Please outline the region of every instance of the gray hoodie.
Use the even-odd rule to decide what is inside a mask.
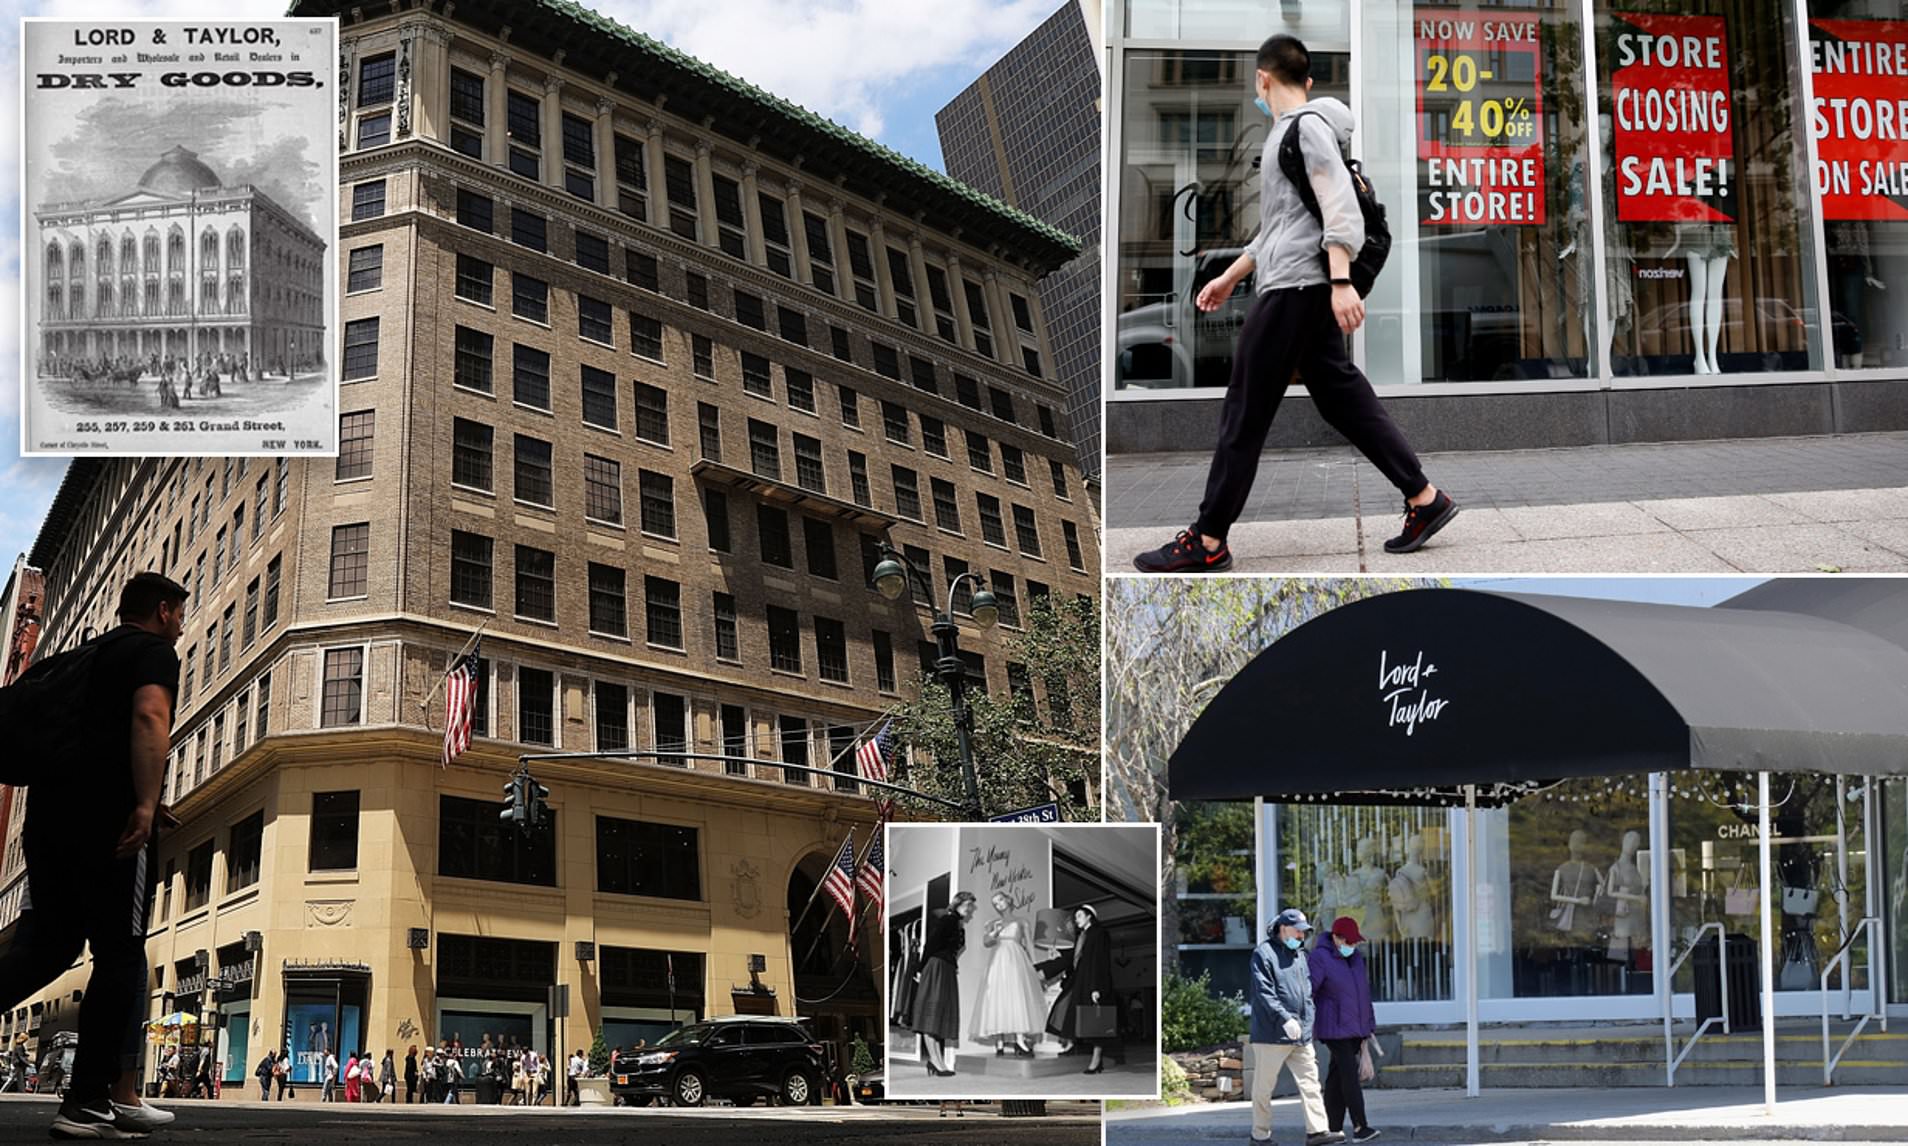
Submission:
[[[1256,293],[1326,283],[1329,277],[1320,252],[1329,245],[1342,246],[1355,258],[1364,243],[1364,224],[1351,179],[1340,157],[1349,144],[1355,123],[1350,109],[1338,98],[1319,97],[1274,119],[1267,134],[1260,165],[1260,228],[1244,249],[1254,260]],[[1300,150],[1324,219],[1323,226],[1304,205],[1294,184],[1281,170],[1278,160],[1279,146],[1296,118],[1300,124]],[[1300,118],[1300,111],[1319,113]]]

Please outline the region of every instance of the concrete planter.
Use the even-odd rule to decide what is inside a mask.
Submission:
[[[612,1104],[609,1079],[605,1077],[586,1077],[575,1080],[579,1104],[583,1106],[608,1106]]]

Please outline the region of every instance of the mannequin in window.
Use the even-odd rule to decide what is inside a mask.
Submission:
[[[1720,337],[1724,321],[1724,284],[1729,262],[1737,253],[1734,223],[1718,222],[1679,222],[1674,225],[1675,240],[1670,254],[1682,254],[1688,269],[1689,285],[1689,325],[1693,351],[1693,372],[1697,374],[1720,373],[1717,359]]]
[[[1356,851],[1358,866],[1349,876],[1351,894],[1355,896],[1365,938],[1372,943],[1386,942],[1391,936],[1387,899],[1389,879],[1378,862],[1379,849],[1376,841],[1369,836],[1358,841]]]
[[[1610,869],[1605,888],[1614,904],[1608,949],[1609,958],[1624,961],[1635,951],[1648,946],[1649,932],[1648,907],[1648,879],[1639,862],[1641,834],[1633,829],[1623,835],[1620,856]]]
[[[1399,936],[1407,940],[1430,940],[1437,937],[1436,899],[1429,870],[1423,862],[1424,842],[1422,834],[1412,834],[1405,841],[1405,861],[1389,883],[1390,902],[1395,912]]]
[[[1554,930],[1567,933],[1588,932],[1591,912],[1579,910],[1589,907],[1603,891],[1605,882],[1601,873],[1584,859],[1588,840],[1586,833],[1580,829],[1572,832],[1568,840],[1569,859],[1553,873],[1550,896],[1554,905],[1549,914]]]
[[[1346,910],[1357,907],[1357,900],[1353,882],[1338,861],[1322,866],[1320,904],[1317,914],[1323,918],[1336,918]]]

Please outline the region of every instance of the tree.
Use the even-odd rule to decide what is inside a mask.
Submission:
[[[1012,684],[1009,694],[1000,697],[970,685],[965,693],[973,722],[971,744],[985,810],[991,814],[1057,801],[1066,820],[1097,821],[1100,817],[1100,632],[1098,603],[1086,597],[1035,598],[1022,610],[1025,629],[1009,636],[1007,654]],[[948,689],[940,681],[924,674],[918,699],[898,706],[893,725],[899,741],[913,750],[911,763],[905,752],[891,768],[895,782],[952,800],[965,801],[965,787]],[[950,808],[901,796],[900,802],[946,819]]]
[[[1107,717],[1105,747],[1107,794],[1113,819],[1161,822],[1161,887],[1166,889],[1161,930],[1169,937],[1161,956],[1168,971],[1177,968],[1178,904],[1171,891],[1177,884],[1179,864],[1209,864],[1236,848],[1238,812],[1198,805],[1176,805],[1171,798],[1165,766],[1172,752],[1206,704],[1252,658],[1291,629],[1331,609],[1368,596],[1431,584],[1406,580],[1350,579],[1226,579],[1196,580],[1119,578],[1108,580],[1106,660]]]
[[[610,1051],[605,1040],[603,1030],[599,1027],[596,1031],[588,1053],[588,1068],[592,1076],[603,1076],[610,1068]]]
[[[858,1077],[864,1076],[876,1069],[877,1064],[869,1046],[863,1037],[857,1033],[851,1042],[850,1072]]]

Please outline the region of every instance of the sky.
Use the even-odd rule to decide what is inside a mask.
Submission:
[[[1062,0],[682,0],[585,0],[586,5],[940,170],[943,166],[933,114],[1061,6]],[[18,450],[19,283],[19,172],[11,160],[0,169],[0,313],[0,503],[0,566],[10,566],[13,553],[28,551],[66,466],[62,460],[21,459]],[[10,74],[18,67],[20,16],[94,17],[101,0],[0,0],[0,57]],[[114,15],[189,16],[202,19],[208,7],[202,0],[113,0]],[[19,88],[11,75],[0,81],[0,157],[19,155]],[[268,18],[284,14],[286,0],[224,0],[216,9],[222,16]]]

